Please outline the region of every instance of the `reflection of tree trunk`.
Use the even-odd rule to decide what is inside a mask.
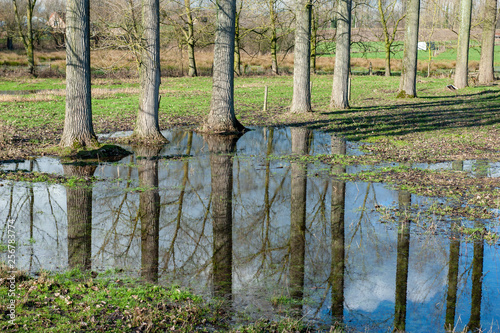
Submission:
[[[445,329],[450,332],[454,330],[455,317],[457,294],[460,248],[460,236],[453,231],[457,224],[453,224],[451,228],[452,232],[451,236],[449,254],[448,277],[448,285],[447,302],[445,322]],[[452,164],[452,169],[458,171],[463,171],[463,161],[454,161]]]
[[[30,241],[33,240],[34,232],[33,234],[34,222],[34,191],[33,186],[29,186],[30,207],[29,211],[30,227]],[[29,272],[30,270],[31,272],[34,253],[33,243],[30,242],[30,257]],[[30,159],[30,167],[29,169],[31,173],[33,171],[34,161]]]
[[[238,136],[221,136],[211,135],[206,138],[210,152],[212,199],[213,239],[213,284],[214,294],[229,300],[232,298],[232,201],[233,179],[233,162],[231,154],[235,151]]]
[[[138,216],[141,222],[141,276],[146,280],[150,282],[158,282],[158,263],[159,241],[160,198],[158,188],[158,161],[157,157],[162,147],[154,146],[143,146],[135,149],[136,155],[143,157],[138,160],[138,166],[139,186],[146,190],[140,193],[139,204],[139,211]]]
[[[332,303],[332,315],[336,321],[342,322],[343,318],[344,292],[345,253],[345,235],[344,222],[345,200],[345,182],[334,180],[332,182],[331,223],[332,251],[331,274],[330,279]],[[331,149],[332,154],[346,154],[346,144],[344,140],[332,136]],[[345,166],[334,166],[332,170],[332,174],[343,174],[346,170]]]
[[[298,162],[291,162],[291,218],[290,241],[290,283],[291,297],[296,300],[298,316],[301,314],[304,283],[305,244],[306,214],[307,182],[307,165],[302,165]],[[302,128],[291,128],[292,146],[292,153],[298,155],[303,155],[308,154],[308,142],[310,130]]]
[[[411,194],[405,191],[399,191],[399,200],[401,219],[398,228],[397,257],[396,283],[395,302],[395,310],[394,331],[405,331],[406,317],[407,289],[407,285],[409,262],[410,230],[409,219],[406,218],[409,206],[411,203]]]
[[[445,325],[445,329],[448,331],[453,331],[454,327],[457,295],[458,279],[459,262],[460,250],[460,239],[457,234],[458,238],[452,238],[450,241],[448,276],[448,284],[447,303]]]
[[[483,270],[484,248],[484,241],[481,236],[481,239],[474,241],[474,250],[472,274],[472,281],[471,304],[471,313],[468,325],[467,326],[469,331],[475,332],[479,330],[481,326],[480,323],[481,301],[482,297],[482,284]],[[476,228],[481,227],[480,223],[475,226]]]
[[[92,183],[88,179],[85,184],[78,185],[75,187],[66,187],[67,199],[68,240],[68,263],[70,269],[77,268],[88,271],[91,267],[91,242],[92,220]],[[92,177],[97,166],[89,165],[83,166],[71,165],[63,165],[64,172],[65,176]]]

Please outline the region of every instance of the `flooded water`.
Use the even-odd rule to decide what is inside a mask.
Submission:
[[[395,328],[412,332],[444,332],[446,326],[461,331],[465,326],[482,328],[486,331],[500,332],[500,256],[498,244],[462,240],[453,230],[458,225],[484,228],[498,232],[498,220],[475,221],[443,219],[430,215],[418,221],[408,218],[410,207],[425,212],[430,205],[444,202],[439,198],[428,198],[390,189],[386,184],[336,181],[330,175],[355,172],[365,168],[356,166],[327,166],[318,162],[301,163],[301,156],[324,154],[360,154],[358,145],[340,140],[328,134],[301,129],[259,128],[238,137],[201,136],[195,133],[178,131],[163,132],[170,142],[162,148],[124,147],[136,153],[118,162],[86,166],[61,164],[60,160],[45,157],[30,161],[0,165],[5,170],[35,170],[72,176],[93,175],[100,180],[83,186],[67,186],[42,183],[4,182],[0,188],[0,217],[2,221],[14,219],[18,238],[18,267],[33,272],[41,270],[65,270],[78,266],[100,272],[112,270],[164,284],[178,283],[208,297],[217,296],[226,298],[232,305],[235,321],[264,317],[274,318],[286,314],[302,318],[316,328],[327,330],[334,324],[345,325],[347,331],[387,332]],[[458,164],[420,165],[414,167],[452,169]],[[497,165],[482,170],[491,176],[498,176]],[[474,171],[474,163],[462,162],[461,169]],[[387,219],[381,208],[394,212],[395,220]],[[6,227],[2,231],[2,243],[7,243]]]

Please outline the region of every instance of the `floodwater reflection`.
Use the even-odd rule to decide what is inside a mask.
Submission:
[[[1,221],[14,220],[18,237],[18,267],[35,272],[41,270],[65,270],[75,267],[101,272],[112,269],[156,283],[176,284],[193,288],[195,292],[226,299],[226,309],[246,313],[234,318],[273,318],[287,312],[302,318],[318,329],[330,330],[331,325],[346,327],[348,331],[386,332],[392,330],[420,332],[472,329],[479,327],[487,331],[500,331],[500,263],[497,244],[487,244],[481,237],[475,242],[463,240],[455,232],[457,226],[496,229],[498,221],[442,221],[438,233],[422,228],[423,221],[414,221],[415,212],[407,213],[418,204],[420,211],[442,201],[393,190],[383,184],[344,181],[336,176],[355,170],[356,166],[329,166],[307,159],[308,154],[354,154],[351,144],[329,134],[302,129],[265,128],[251,131],[240,137],[201,136],[192,132],[175,131],[164,133],[171,143],[161,147],[125,147],[135,152],[117,163],[103,163],[97,166],[62,165],[59,160],[46,158],[1,166],[8,169],[50,170],[67,175],[87,176],[84,186],[66,186],[42,183],[4,182],[0,188],[0,217]],[[394,212],[396,217],[391,223],[383,219],[379,206]],[[486,169],[485,163],[475,163],[478,176]],[[454,169],[470,168],[468,163],[451,163]],[[4,226],[1,237],[3,243],[7,238]],[[89,181],[93,174],[99,181]]]

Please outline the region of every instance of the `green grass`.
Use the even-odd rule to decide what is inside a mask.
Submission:
[[[380,59],[385,59],[385,48],[383,42],[364,42],[360,43],[353,43],[351,47],[351,58]],[[433,54],[432,59],[435,61],[456,61],[456,42],[452,41],[444,42],[436,43],[436,46],[441,45],[445,45],[447,51],[441,52],[437,52],[435,56]],[[335,44],[334,42],[323,42],[318,45],[318,53],[324,56],[334,56]],[[469,53],[469,61],[480,61],[480,47],[476,41],[471,41],[471,47]],[[395,42],[393,45],[393,52],[390,57],[393,59],[402,59],[403,55],[403,42]],[[418,51],[418,60],[428,60],[430,52],[421,50],[422,51]],[[495,47],[495,59],[499,59],[500,55],[500,44]],[[498,61],[494,64],[500,65],[500,61]]]
[[[65,84],[62,79],[54,78],[45,78],[43,79],[23,79],[19,80],[7,79],[0,79],[0,90],[14,91],[25,90],[32,90],[55,89],[65,89]]]
[[[202,297],[196,295],[191,292],[176,285],[164,286],[153,284],[141,280],[120,276],[117,272],[108,271],[94,278],[90,272],[83,272],[77,269],[62,273],[49,274],[43,271],[38,278],[32,278],[19,271],[15,272],[16,288],[14,298],[9,294],[8,281],[4,278],[12,276],[7,271],[6,266],[0,266],[0,307],[2,313],[1,331],[32,332],[48,331],[53,332],[77,332],[81,331],[130,332],[135,331],[160,332],[171,331],[182,332],[203,331],[227,331],[238,330],[248,332],[258,332],[281,328],[290,331],[303,330],[304,326],[301,321],[285,317],[276,321],[264,321],[258,320],[249,325],[244,324],[232,328],[232,322],[225,301],[221,300],[204,301]],[[8,319],[10,299],[15,299],[16,303],[14,327]]]

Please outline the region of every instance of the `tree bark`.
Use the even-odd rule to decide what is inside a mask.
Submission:
[[[318,22],[318,18],[316,13],[312,9],[311,37],[311,56],[310,54],[311,62],[310,64],[311,68],[311,73],[316,73],[316,69],[317,47],[317,38]]]
[[[239,123],[235,116],[234,105],[234,54],[235,32],[235,14],[236,0],[217,0],[216,4],[217,10],[217,27],[214,51],[213,78],[211,109],[207,118],[201,130],[216,133],[240,133],[245,130],[244,126]]]
[[[196,77],[198,75],[196,66],[195,55],[195,49],[194,28],[194,24],[193,20],[192,15],[190,0],[184,0],[184,4],[186,12],[187,20],[188,32],[187,37],[188,53],[189,67],[188,76],[192,77]]]
[[[61,140],[60,145],[64,147],[78,148],[88,146],[92,147],[98,145],[97,138],[94,132],[92,121],[91,91],[90,48],[89,0],[67,0],[66,15],[66,107],[64,128]]]
[[[232,204],[233,182],[233,160],[231,155],[235,152],[236,144],[239,137],[234,135],[230,136],[210,135],[206,139],[210,153],[212,200],[213,236],[213,286],[215,295],[224,298],[228,300],[232,299]]]
[[[240,76],[242,74],[241,71],[241,63],[240,44],[241,40],[240,35],[240,14],[242,9],[243,3],[244,2],[240,2],[240,6],[239,10],[235,12],[235,49],[234,53],[235,55],[234,66],[234,70],[236,74]]]
[[[303,165],[298,162],[291,162],[291,208],[290,245],[290,290],[291,298],[298,301],[297,305],[294,309],[299,316],[301,315],[304,283],[305,264],[306,224],[307,179],[307,165]],[[308,154],[309,150],[308,140],[309,141],[310,130],[303,128],[291,128],[292,146],[292,153],[299,156]]]
[[[334,107],[340,109],[344,109],[349,108],[349,81],[350,59],[351,20],[351,0],[340,0],[338,5],[336,39],[336,47],[337,45],[335,60],[332,94],[330,103],[330,107]]]
[[[310,47],[311,25],[311,9],[312,5],[310,0],[295,0],[296,18],[295,43],[294,50],[294,61],[293,96],[291,108],[291,113],[304,113],[312,111],[311,105],[310,82]]]
[[[275,8],[275,6],[276,0],[269,0],[268,4],[269,8],[270,15],[271,31],[271,41],[270,39],[271,44],[270,46],[271,50],[272,72],[274,75],[278,75],[279,73],[278,63],[277,58],[277,29],[276,25],[277,15]]]
[[[454,86],[459,89],[464,88],[468,86],[468,57],[470,34],[471,22],[472,4],[472,0],[461,0],[460,5],[460,25],[458,39],[457,54],[456,67],[454,81]]]
[[[420,0],[408,0],[406,4],[405,36],[404,39],[404,50],[402,62],[402,67],[401,78],[398,97],[403,98],[412,98],[416,97],[416,81],[417,65],[418,43],[419,22],[420,4]]]
[[[26,35],[23,33],[21,17],[20,17],[18,8],[18,4],[16,0],[12,0],[13,5],[14,9],[15,18],[18,28],[19,33],[24,45],[26,52],[28,64],[28,71],[31,75],[35,75],[34,50],[34,46],[33,25],[32,21],[34,8],[36,4],[37,0],[28,0],[26,6],[26,18],[27,30]]]
[[[160,98],[159,97],[159,87],[161,82],[160,59],[159,9],[159,0],[143,0],[142,5],[143,37],[144,44],[141,57],[140,68],[140,79],[141,85],[140,104],[133,136],[140,141],[159,142],[165,142],[167,141],[160,132],[158,115]]]
[[[67,203],[68,239],[68,264],[70,269],[77,268],[83,270],[91,270],[91,253],[92,213],[92,184],[90,180],[84,185],[70,186],[66,187]],[[85,166],[63,165],[64,173],[67,177],[75,176],[88,178],[93,176],[97,166]]]
[[[139,209],[138,216],[141,222],[141,277],[148,282],[156,283],[158,280],[159,240],[160,197],[158,187],[158,161],[157,157],[163,147],[160,146],[142,146],[135,149],[136,156],[142,157],[138,162],[138,170],[139,186],[145,190],[139,194]]]
[[[479,84],[488,84],[494,81],[494,57],[495,35],[495,31],[497,16],[497,0],[486,0],[484,11],[484,16],[481,49],[481,53],[479,67]]]

